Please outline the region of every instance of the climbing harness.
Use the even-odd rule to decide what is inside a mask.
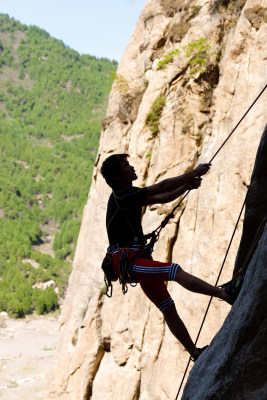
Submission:
[[[237,278],[243,276],[245,273],[253,253],[257,246],[264,228],[267,221],[267,215],[263,220],[259,227],[252,244],[249,250],[245,261],[243,265],[240,270],[236,273],[231,281],[221,286],[231,285],[231,282]],[[230,240],[215,284],[215,287],[217,287],[220,277],[228,255],[242,214],[245,206],[250,188],[249,186],[237,220]],[[226,139],[213,156],[210,161],[210,164],[228,140],[245,117],[266,89],[267,85],[265,86],[243,116],[235,127],[231,132]],[[196,346],[207,316],[213,297],[211,297],[206,310],[199,330],[194,344],[196,348]],[[192,358],[190,356],[184,373],[176,396],[175,400],[178,400],[179,395]],[[260,162],[255,166],[254,175],[259,163]],[[188,191],[182,200],[186,197],[189,192]],[[175,208],[175,209],[179,206],[180,202]],[[251,179],[253,181],[253,175]]]
[[[131,257],[129,255],[129,248],[131,245],[128,247],[125,245],[121,247],[119,244],[115,246],[110,246],[107,250],[106,255],[102,263],[102,269],[104,272],[104,281],[106,285],[106,293],[107,297],[112,297],[113,287],[112,282],[119,280],[119,282],[121,285],[123,294],[126,294],[128,291],[128,284],[134,288],[138,282],[132,273],[132,269],[137,258],[151,258],[151,250],[149,246],[142,246],[136,250],[135,254]],[[112,257],[115,252],[118,253],[118,263],[119,269],[118,278],[115,273],[112,265],[113,265]]]

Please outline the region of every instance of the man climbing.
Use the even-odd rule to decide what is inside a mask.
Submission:
[[[237,296],[237,287],[241,284],[235,282],[232,289],[215,287],[184,271],[178,264],[171,262],[159,262],[152,259],[151,250],[145,243],[141,222],[142,212],[142,206],[171,202],[180,196],[188,190],[197,189],[201,184],[201,176],[209,172],[210,164],[200,164],[193,170],[177,177],[166,179],[156,184],[143,188],[134,187],[132,182],[138,178],[133,167],[128,163],[128,154],[116,154],[107,158],[102,165],[101,172],[107,183],[112,189],[107,208],[106,221],[107,232],[110,246],[103,264],[106,275],[113,274],[118,277],[125,293],[126,291],[127,283],[139,282],[141,287],[146,295],[159,309],[163,313],[166,323],[173,334],[182,344],[195,361],[204,349],[196,348],[184,324],[177,313],[175,305],[165,285],[165,281],[175,281],[190,291],[219,298],[232,304]],[[106,273],[105,265],[113,270]]]

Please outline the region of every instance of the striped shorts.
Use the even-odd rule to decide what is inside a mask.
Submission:
[[[142,258],[142,256],[136,259],[132,268],[133,274],[137,281],[139,282],[142,289],[146,295],[162,312],[174,303],[167,289],[165,282],[168,281],[174,281],[179,265],[171,262],[167,262],[165,263],[153,260],[152,258]],[[120,254],[120,250],[113,252],[112,258],[113,262],[113,269],[117,276],[119,275],[119,271],[118,262]],[[129,260],[135,257],[137,251],[141,249],[132,248],[128,248],[128,256]]]

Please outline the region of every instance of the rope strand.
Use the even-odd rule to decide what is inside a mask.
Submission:
[[[185,194],[179,202],[165,218],[162,222],[151,234],[145,235],[146,239],[152,238],[150,245],[152,245],[151,246],[155,244],[155,240],[153,240],[153,236],[155,239],[155,234],[156,236],[156,240],[158,240],[160,232],[161,232],[162,228],[166,225],[170,218],[174,217],[174,213],[179,206],[180,206],[183,201],[188,195],[192,189],[189,189]],[[227,137],[212,157],[209,163],[211,163],[221,150],[233,134],[237,128],[249,112],[267,88],[267,83],[253,102],[239,121],[234,128]]]
[[[246,203],[251,186],[251,185],[247,188],[247,192],[239,214],[230,240],[217,278],[215,285],[217,288],[218,283],[226,261],[229,252],[239,223]],[[211,296],[206,310],[200,327],[194,344],[196,346],[206,319],[213,297]],[[230,137],[239,124],[255,103],[266,88],[267,84],[257,97],[245,114],[241,119],[234,129],[224,142],[222,146],[218,150],[215,154],[212,159],[216,156],[222,147]],[[190,356],[184,373],[177,393],[175,400],[177,400],[181,390],[186,375],[191,361],[191,357]],[[262,155],[262,151],[256,155],[258,160],[255,166],[251,178],[251,184],[258,169]],[[264,227],[266,222],[266,217],[263,221],[256,234],[258,240],[258,232]],[[251,248],[254,244],[253,242]],[[246,259],[247,260],[248,256]]]
[[[232,244],[238,225],[245,206],[249,190],[248,189],[242,206],[238,217],[236,223],[230,240],[224,257],[215,285],[216,288],[218,283],[222,272]],[[213,297],[210,297],[210,299],[206,310],[199,330],[194,344],[196,348],[196,346],[201,333],[203,327],[210,307]],[[191,358],[190,356],[185,370],[185,371],[183,375],[182,380],[177,393],[175,400],[177,400],[181,390],[186,374],[190,364]]]
[[[211,159],[210,162],[210,164],[217,155],[226,143],[230,138],[240,124],[246,116],[257,101],[261,96],[266,89],[267,87],[267,83],[265,86],[256,98],[248,109],[239,121],[231,132],[219,148],[215,153]]]

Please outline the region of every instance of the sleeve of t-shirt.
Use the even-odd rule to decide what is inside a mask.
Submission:
[[[147,195],[147,187],[143,188],[133,187],[125,189],[120,193],[120,195],[119,196],[121,201],[124,202],[125,202],[130,205],[135,204],[144,205]]]

